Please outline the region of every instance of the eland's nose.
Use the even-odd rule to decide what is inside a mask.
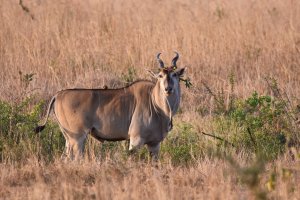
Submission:
[[[165,92],[170,93],[172,92],[172,88],[170,87],[166,87],[165,90]]]

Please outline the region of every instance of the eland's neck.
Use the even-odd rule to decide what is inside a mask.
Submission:
[[[165,90],[161,88],[159,83],[157,82],[153,89],[151,96],[154,106],[158,107],[163,113],[167,116],[173,117],[176,113],[179,107],[180,101],[180,87],[174,88],[174,92],[168,96],[165,95],[164,91]]]

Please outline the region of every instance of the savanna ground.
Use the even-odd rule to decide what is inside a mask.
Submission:
[[[0,199],[300,199],[299,113],[300,107],[300,1],[294,0],[241,0],[225,1],[189,0],[183,1],[139,0],[117,1],[101,0],[33,0],[14,1],[0,0],[0,138]],[[145,69],[157,70],[155,55],[163,51],[162,59],[170,63],[174,49],[180,53],[179,66],[188,66],[187,76],[193,84],[191,88],[185,88],[183,82],[181,108],[175,118],[174,128],[162,145],[160,160],[156,163],[152,163],[145,149],[134,155],[128,155],[126,142],[100,143],[89,137],[86,147],[85,159],[79,163],[65,163],[60,161],[64,140],[53,117],[50,121],[45,131],[38,135],[33,133],[33,129],[44,114],[46,103],[56,91],[73,87],[101,88],[105,85],[111,88],[123,86],[137,79],[150,79]]]

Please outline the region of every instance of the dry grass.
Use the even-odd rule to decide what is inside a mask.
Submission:
[[[38,161],[33,157],[25,164],[18,166],[11,164],[1,164],[0,197],[10,199],[247,199],[255,197],[255,193],[258,189],[242,184],[243,180],[236,172],[226,161],[217,159],[205,158],[194,165],[189,167],[175,167],[167,163],[150,164],[142,161],[138,162],[134,162],[130,161],[124,162],[115,161],[109,158],[104,162],[100,163],[95,161],[85,161],[80,164],[76,163],[61,163],[59,160],[47,165]],[[260,186],[259,190],[263,190],[268,193],[268,197],[276,199],[296,199],[300,196],[298,184],[300,180],[299,166],[288,159],[282,158],[266,168],[268,169],[261,175]],[[268,182],[275,168],[278,172],[276,184],[272,190],[268,191],[268,186]],[[285,168],[291,169],[288,174],[280,169]],[[242,164],[244,161],[238,159]]]
[[[263,78],[269,76],[276,78],[280,86],[287,94],[293,103],[299,103],[300,87],[300,1],[272,0],[249,1],[245,0],[220,1],[192,0],[181,1],[141,0],[116,1],[102,0],[24,0],[23,4],[29,8],[34,20],[23,10],[17,1],[0,0],[0,100],[17,102],[27,95],[36,94],[41,99],[47,99],[58,90],[71,87],[83,87],[94,88],[104,86],[115,87],[125,84],[123,76],[133,67],[136,71],[134,78],[148,78],[145,68],[155,69],[157,65],[155,59],[156,52],[162,51],[165,62],[170,62],[173,55],[172,51],[177,50],[181,56],[179,65],[189,67],[188,74],[194,86],[191,90],[183,89],[183,113],[177,116],[178,121],[192,121],[202,129],[211,129],[209,117],[200,116],[195,110],[205,107],[209,110],[212,106],[212,97],[205,92],[202,82],[217,90],[222,89],[229,90],[228,77],[233,72],[236,80],[236,95],[243,97],[247,96],[255,90],[265,94],[271,93]],[[155,167],[148,163],[132,161],[116,161],[109,158],[100,164],[96,160],[86,161],[81,164],[64,164],[57,160],[49,164],[37,161],[34,155],[25,162],[1,163],[0,168],[0,198],[15,199],[93,199],[246,199],[255,197],[255,190],[240,182],[240,176],[228,165],[227,161],[205,157],[192,166],[180,167],[165,163]],[[283,157],[270,164],[261,176],[260,187],[267,191],[266,185],[274,167],[278,169],[279,179],[275,188],[268,195],[277,199],[299,199],[299,162]],[[19,70],[24,74],[35,73],[33,80],[27,87],[20,79]],[[281,172],[281,168],[288,168],[293,170],[290,177]],[[241,156],[237,155],[238,163],[245,164]]]

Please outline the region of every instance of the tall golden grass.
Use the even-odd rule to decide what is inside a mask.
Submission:
[[[294,166],[294,162],[289,159],[285,158],[278,160],[271,165],[267,166],[266,171],[261,175],[258,184],[253,186],[250,184],[255,181],[250,175],[255,168],[248,168],[242,176],[224,160],[217,159],[205,158],[194,165],[189,167],[175,167],[167,163],[159,163],[155,165],[143,162],[134,162],[130,161],[122,162],[109,158],[104,162],[90,161],[85,161],[80,164],[76,163],[62,163],[59,159],[50,164],[46,164],[37,160],[35,157],[31,157],[26,164],[20,166],[13,164],[0,165],[0,174],[1,178],[0,185],[0,195],[1,199],[264,199],[264,193],[268,193],[268,198],[275,199],[298,199],[300,194],[299,189],[299,164]],[[272,173],[277,173],[276,182],[272,179]],[[242,159],[237,158],[238,163],[245,163]],[[245,181],[248,185],[244,185]]]
[[[155,55],[162,51],[165,62],[170,62],[173,55],[173,49],[181,54],[179,65],[189,67],[189,75],[196,88],[201,88],[201,80],[216,88],[227,88],[228,77],[231,72],[236,74],[238,94],[242,96],[247,95],[254,90],[261,92],[267,92],[263,77],[273,75],[289,94],[297,96],[300,92],[299,79],[300,22],[299,1],[272,0],[252,1],[241,0],[227,1],[125,1],[90,0],[86,1],[72,0],[39,1],[35,0],[23,1],[34,16],[35,20],[22,10],[17,1],[9,1],[1,0],[0,33],[1,99],[10,99],[20,92],[20,88],[18,72],[31,73],[36,73],[34,81],[31,85],[31,89],[39,89],[38,93],[44,97],[48,97],[58,90],[70,87],[101,87],[105,84],[112,86],[129,67],[135,67],[139,78],[148,78],[145,68],[156,69]],[[201,90],[193,95],[188,90],[185,94],[189,103],[197,103],[196,99],[202,97]]]
[[[130,68],[135,70],[134,78],[150,78],[144,69],[156,70],[157,66],[155,55],[159,52],[163,52],[162,57],[166,63],[170,63],[174,49],[180,53],[179,65],[188,67],[188,74],[193,84],[193,89],[183,89],[183,96],[181,106],[183,111],[176,120],[193,121],[202,129],[211,128],[209,117],[199,116],[196,111],[199,107],[211,108],[213,99],[206,91],[202,82],[217,90],[229,90],[228,78],[232,73],[236,78],[235,88],[236,96],[245,97],[255,91],[266,94],[272,93],[263,78],[271,76],[275,78],[280,86],[287,94],[292,102],[299,103],[300,87],[300,0],[262,0],[258,1],[238,0],[225,1],[217,0],[208,1],[204,0],[169,1],[155,0],[144,1],[140,0],[115,1],[103,0],[23,0],[23,4],[29,8],[29,13],[24,11],[17,0],[12,1],[0,0],[0,100],[17,102],[25,96],[35,94],[41,99],[47,99],[58,90],[75,87],[98,88],[104,86],[117,87],[125,84],[124,76]],[[226,161],[207,157],[191,166],[181,167],[166,163],[158,163],[156,167],[149,163],[130,161],[124,162],[108,159],[104,163],[100,163],[95,159],[78,164],[70,163],[61,163],[58,159],[51,164],[40,162],[33,154],[25,163],[16,161],[0,164],[0,198],[15,199],[191,199],[239,199],[258,198],[256,189],[242,183],[240,175],[235,172]],[[273,169],[278,169],[281,175],[275,188],[269,185],[270,197],[278,199],[299,199],[299,161],[291,160],[287,155],[270,164],[262,175],[259,185],[267,191]],[[35,73],[33,79],[27,87],[21,79],[20,73],[25,74]],[[237,153],[237,162],[242,165],[247,162]],[[291,175],[279,170],[285,168],[293,169]]]

